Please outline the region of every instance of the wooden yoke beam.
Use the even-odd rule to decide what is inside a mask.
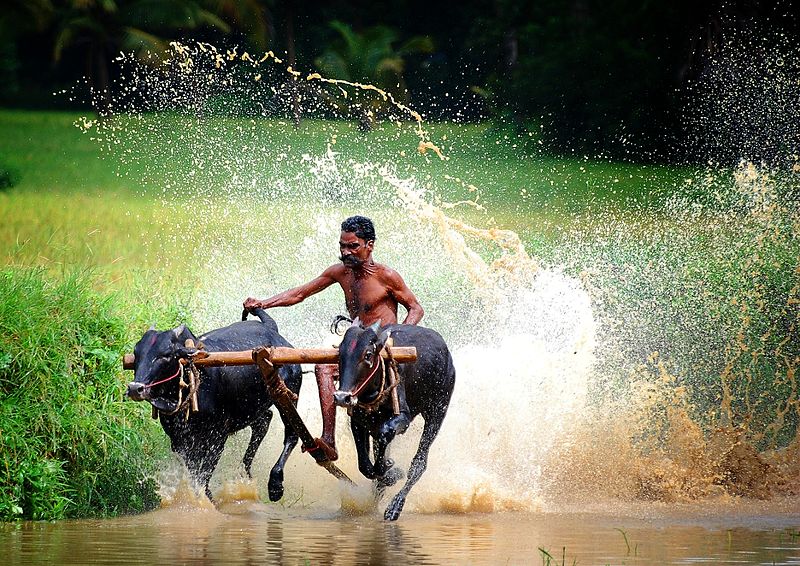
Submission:
[[[270,362],[274,365],[299,364],[338,364],[338,350],[334,348],[306,348],[272,347],[270,351]],[[205,353],[203,357],[194,358],[194,365],[214,367],[225,366],[251,365],[255,363],[252,350],[244,351],[212,352]],[[416,347],[391,347],[392,358],[399,363],[416,362],[417,356]],[[123,355],[123,369],[128,370],[134,369],[135,358],[133,353]],[[381,352],[384,358],[389,357],[385,350]]]

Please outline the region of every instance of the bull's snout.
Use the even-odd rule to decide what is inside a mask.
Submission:
[[[338,390],[334,392],[334,401],[337,406],[349,407],[357,405],[357,397],[348,392]]]
[[[146,400],[147,396],[148,388],[144,384],[137,382],[130,382],[127,387],[126,396],[131,399],[135,401],[139,401]]]

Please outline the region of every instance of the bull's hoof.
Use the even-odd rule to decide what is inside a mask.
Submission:
[[[384,519],[388,521],[394,521],[398,519],[402,511],[406,499],[399,494],[394,497],[394,498],[390,504],[385,511],[384,515]]]
[[[268,483],[268,494],[270,501],[275,502],[280,500],[283,496],[284,492],[283,477],[283,473],[272,473]]]
[[[278,485],[274,486],[270,485],[268,488],[268,494],[270,501],[275,502],[279,501],[283,497],[284,489],[283,485]]]
[[[398,467],[392,467],[381,477],[377,480],[379,487],[389,487],[395,484],[404,477],[404,472]]]
[[[385,475],[392,469],[394,465],[394,461],[392,459],[386,458],[387,459],[375,461],[374,470],[375,477],[379,478]]]
[[[372,480],[376,479],[379,476],[376,474],[375,467],[370,463],[359,463],[359,470],[365,478]]]

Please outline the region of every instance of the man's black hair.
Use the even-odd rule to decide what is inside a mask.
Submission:
[[[376,240],[375,230],[372,220],[366,217],[357,215],[356,216],[352,216],[344,220],[341,225],[341,231],[353,233],[359,238],[364,240],[367,242]]]

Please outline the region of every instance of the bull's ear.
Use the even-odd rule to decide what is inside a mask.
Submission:
[[[181,324],[180,326],[172,330],[176,338],[180,336],[184,331],[186,327],[185,324]]]
[[[378,320],[369,327],[369,330],[371,330],[377,335],[380,329],[381,325],[381,320]]]

